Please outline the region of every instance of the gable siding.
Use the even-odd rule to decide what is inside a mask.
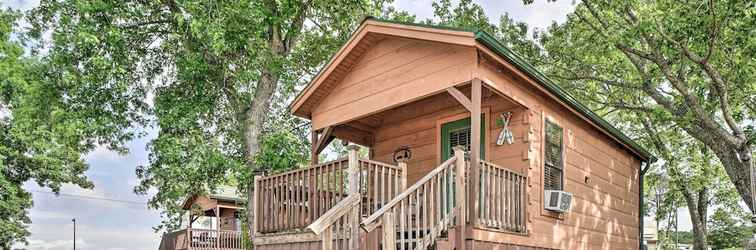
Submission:
[[[475,64],[476,52],[474,48],[450,45],[436,42],[431,42],[398,38],[387,38],[372,47],[366,53],[345,77],[317,106],[312,113],[312,121],[314,129],[318,129],[331,125],[338,124],[388,108],[397,106],[414,100],[418,98],[442,91],[446,88],[471,79]]]

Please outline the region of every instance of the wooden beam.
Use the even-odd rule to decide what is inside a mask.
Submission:
[[[472,225],[477,225],[479,220],[478,215],[479,204],[478,194],[480,193],[479,186],[479,164],[481,148],[480,149],[481,139],[481,99],[482,87],[481,80],[476,78],[471,81],[471,100],[472,104],[471,115],[471,131],[470,152],[471,186],[471,194],[468,198],[470,207],[469,211],[470,221]]]
[[[334,128],[333,126],[329,126],[325,128],[324,129],[324,130],[315,143],[314,151],[315,155],[317,155],[333,140],[332,135]]]
[[[466,224],[466,200],[465,196],[466,192],[465,177],[465,158],[462,146],[458,146],[454,148],[454,159],[456,165],[455,188],[455,202],[457,211],[454,242],[457,250],[465,250]],[[473,193],[469,196],[478,196]],[[469,184],[474,186],[474,184]]]
[[[353,121],[351,122],[346,124],[346,125],[369,133],[376,130],[376,128],[374,127],[359,121]]]
[[[319,160],[318,153],[316,149],[317,148],[318,136],[318,131],[314,130],[314,127],[311,127],[311,165],[317,165]]]
[[[337,138],[368,147],[371,147],[373,143],[373,139],[372,134],[350,126],[348,125],[340,125],[334,129],[333,136]]]
[[[449,93],[449,94],[457,100],[460,104],[464,106],[467,110],[472,112],[473,107],[472,101],[469,99],[460,91],[455,87],[450,87],[445,90]]]
[[[489,79],[482,77],[481,79],[482,85],[489,89],[491,93],[499,96],[509,101],[521,106],[525,108],[529,108],[525,101],[513,95],[512,93],[501,86],[495,83]]]

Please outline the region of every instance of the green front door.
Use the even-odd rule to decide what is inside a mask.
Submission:
[[[471,131],[471,120],[470,117],[446,123],[441,126],[441,156],[442,161],[446,161],[453,156],[453,152],[452,148],[456,146],[461,145],[465,147],[466,151],[470,151]],[[481,114],[481,129],[480,152],[480,159],[484,158],[484,154],[485,136],[483,136],[485,132],[485,123],[484,116]]]
[[[469,152],[471,143],[471,118],[466,118],[446,123],[441,126],[441,149],[442,161],[445,161],[454,156],[452,148],[456,146],[461,145],[465,147],[466,152]],[[481,114],[481,139],[480,154],[481,160],[484,156],[485,136],[482,135],[485,133],[485,121],[483,116]],[[445,193],[447,202],[446,207],[447,211],[455,207],[454,200],[455,202],[454,192]],[[454,183],[448,182],[446,186],[447,190],[454,190]],[[455,172],[449,172],[447,178],[448,180],[454,180]]]

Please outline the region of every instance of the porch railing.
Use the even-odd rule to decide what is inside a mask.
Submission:
[[[485,227],[501,229],[506,231],[523,233],[526,232],[527,200],[527,177],[511,170],[486,161],[480,160],[480,183],[478,222]]]
[[[243,240],[241,232],[228,230],[198,229],[187,229],[187,233],[189,241],[189,250],[211,250],[244,249],[243,244]]]
[[[296,229],[302,229],[319,218],[342,200],[347,197],[348,175],[349,158],[345,158],[309,167],[269,176],[256,177],[255,183],[257,222],[257,232],[264,233],[278,232]],[[364,159],[358,159],[359,188],[361,195],[360,210],[364,216],[372,213],[380,208],[401,191],[405,171],[400,167]]]
[[[244,249],[243,242],[243,237],[241,232],[228,230],[202,229],[182,229],[184,230],[175,231],[170,233],[164,234],[159,249],[162,250],[231,250]]]
[[[348,196],[349,176],[347,169],[350,164],[349,158],[345,158],[306,168],[294,170],[284,173],[256,178],[256,191],[257,233],[271,233],[305,228],[321,217]],[[477,218],[465,218],[472,225],[518,233],[525,233],[527,228],[527,177],[522,174],[486,161],[480,161],[479,192],[477,198],[477,208]],[[402,163],[397,166],[354,157],[356,163],[355,170],[359,193],[359,210],[362,217],[367,217],[386,207],[394,198],[406,190],[406,164]],[[465,184],[468,195],[471,185]],[[463,171],[469,175],[470,171]]]
[[[399,166],[395,166],[375,161],[363,159],[359,159],[360,177],[360,184],[363,201],[361,204],[361,212],[363,216],[367,216],[378,210],[406,188],[406,177],[403,177],[403,169]]]

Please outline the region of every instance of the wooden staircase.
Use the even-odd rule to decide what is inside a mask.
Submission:
[[[378,246],[385,250],[424,250],[436,245],[437,239],[453,225],[463,225],[457,227],[457,233],[461,235],[464,229],[465,179],[465,167],[464,154],[460,149],[454,158],[448,160],[430,172],[410,187],[406,189],[377,210],[357,223],[361,218],[359,211],[361,196],[355,192],[335,206],[308,227],[314,234],[321,236],[322,250],[343,249],[359,249],[363,243],[359,240],[378,235]],[[339,237],[349,237],[347,248],[343,248],[343,240]],[[376,248],[375,246],[366,246],[367,249]]]

